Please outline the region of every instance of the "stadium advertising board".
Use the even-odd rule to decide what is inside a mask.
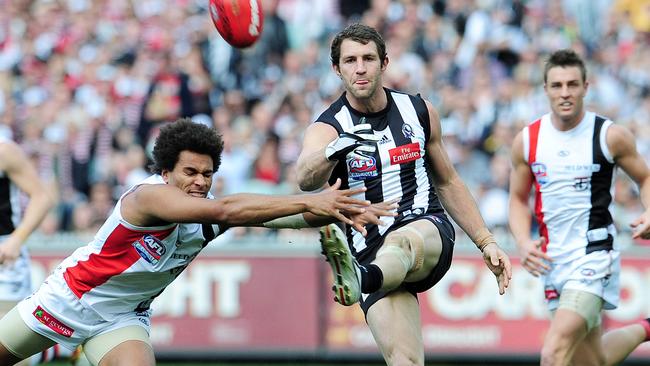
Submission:
[[[377,349],[358,306],[344,307],[333,302],[329,287],[330,275],[328,266],[316,256],[283,256],[263,257],[237,254],[224,256],[211,252],[202,254],[153,304],[152,339],[157,350],[175,352],[186,350],[209,352],[327,352],[338,354],[377,354]],[[512,284],[505,296],[498,296],[495,278],[485,269],[481,258],[458,253],[450,270],[443,280],[433,289],[420,296],[424,344],[429,355],[488,355],[509,357],[537,355],[548,325],[546,309],[539,280],[531,276],[515,260]],[[650,292],[645,290],[650,282],[650,257],[624,256],[622,275],[622,297],[619,309],[606,312],[605,327],[616,327],[648,316],[650,312]],[[34,281],[41,282],[47,272],[61,260],[62,256],[33,253]],[[650,347],[645,346],[635,351],[632,357],[650,359]]]

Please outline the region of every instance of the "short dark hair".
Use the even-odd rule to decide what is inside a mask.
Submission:
[[[153,162],[150,167],[151,171],[157,174],[161,174],[162,170],[173,170],[179,159],[180,153],[185,150],[200,154],[209,155],[213,161],[213,172],[217,171],[221,162],[221,154],[223,150],[223,143],[222,136],[218,134],[216,130],[205,125],[193,122],[190,118],[181,118],[172,123],[168,124],[161,128],[160,133],[156,140],[153,150]]]
[[[386,47],[385,42],[377,30],[369,26],[358,23],[355,23],[348,26],[337,34],[332,41],[330,55],[332,64],[338,66],[339,64],[341,52],[341,45],[344,39],[350,39],[365,45],[372,41],[376,44],[378,54],[382,64],[386,58]]]
[[[547,81],[547,76],[550,69],[554,67],[569,67],[574,66],[579,67],[582,77],[583,84],[586,80],[586,68],[584,62],[578,54],[574,50],[568,49],[563,49],[554,52],[548,57],[545,63],[544,72],[544,83],[548,82]]]

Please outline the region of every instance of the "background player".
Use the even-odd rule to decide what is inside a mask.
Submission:
[[[534,275],[542,277],[546,299],[553,316],[541,353],[541,365],[612,365],[620,362],[642,342],[650,338],[650,326],[646,320],[610,332],[601,337],[601,309],[615,309],[619,301],[620,252],[614,240],[616,232],[609,209],[612,198],[610,191],[615,167],[619,166],[639,185],[641,198],[646,209],[650,201],[650,173],[645,162],[636,149],[634,137],[628,129],[585,109],[584,100],[588,87],[585,66],[580,57],[572,50],[558,50],[549,57],[544,68],[544,88],[552,111],[526,127],[515,138],[512,149],[513,168],[510,180],[510,227],[517,244],[524,268]],[[633,224],[633,238],[650,238],[650,211],[646,210]],[[531,213],[528,205],[530,190],[535,186],[535,214],[540,230],[540,239],[531,239]]]

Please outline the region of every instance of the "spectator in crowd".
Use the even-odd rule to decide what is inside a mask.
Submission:
[[[309,113],[311,119],[341,92],[325,58],[333,30],[352,20],[360,20],[381,30],[389,40],[397,42],[391,72],[402,89],[418,91],[440,111],[444,133],[457,136],[456,155],[478,159],[483,167],[498,153],[509,153],[512,137],[528,121],[544,113],[544,96],[540,88],[539,59],[552,50],[563,47],[590,50],[585,55],[594,79],[594,93],[585,102],[635,131],[641,153],[650,157],[650,127],[647,122],[650,81],[650,53],[647,14],[640,10],[647,1],[614,0],[596,2],[592,9],[580,10],[591,1],[426,1],[392,0],[354,2],[331,0],[308,1],[286,0],[262,1],[269,22],[257,44],[246,50],[233,49],[220,38],[207,14],[207,2],[194,0],[178,2],[161,1],[133,2],[118,0],[61,2],[41,0],[2,1],[0,17],[0,131],[35,153],[40,174],[56,183],[61,231],[70,229],[65,208],[89,199],[90,187],[99,181],[122,186],[126,168],[107,163],[124,151],[110,142],[124,130],[131,131],[148,155],[152,146],[146,144],[153,128],[172,116],[211,115],[220,131],[230,126],[236,149],[245,148],[244,171],[250,172],[262,140],[252,141],[254,134],[243,133],[250,125],[251,106],[261,103],[268,105],[268,128],[280,137],[282,169],[296,161],[283,150],[301,139],[299,126],[286,135],[287,117],[304,121],[298,114]],[[163,85],[174,87],[182,74],[186,80],[181,99],[171,98],[172,103],[163,109],[156,101]],[[459,165],[460,174],[471,188],[490,181]],[[288,94],[304,96],[304,107],[288,110],[278,107]],[[157,76],[158,64],[166,58],[171,79]],[[494,145],[492,136],[497,126],[507,138]],[[463,122],[473,127],[469,132],[458,126]],[[414,78],[410,64],[420,70]],[[594,44],[593,34],[602,36]],[[595,15],[600,20],[588,25]],[[265,65],[255,70],[258,61]],[[458,231],[460,243],[464,234]]]

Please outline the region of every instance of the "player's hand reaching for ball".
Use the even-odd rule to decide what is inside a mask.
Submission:
[[[344,215],[343,212],[353,215],[364,213],[366,207],[370,205],[369,201],[351,197],[366,191],[365,187],[354,189],[339,190],[342,181],[338,178],[337,181],[330,187],[318,193],[312,194],[308,203],[308,210],[313,214],[320,216],[329,216],[350,225],[354,224],[352,220]]]

